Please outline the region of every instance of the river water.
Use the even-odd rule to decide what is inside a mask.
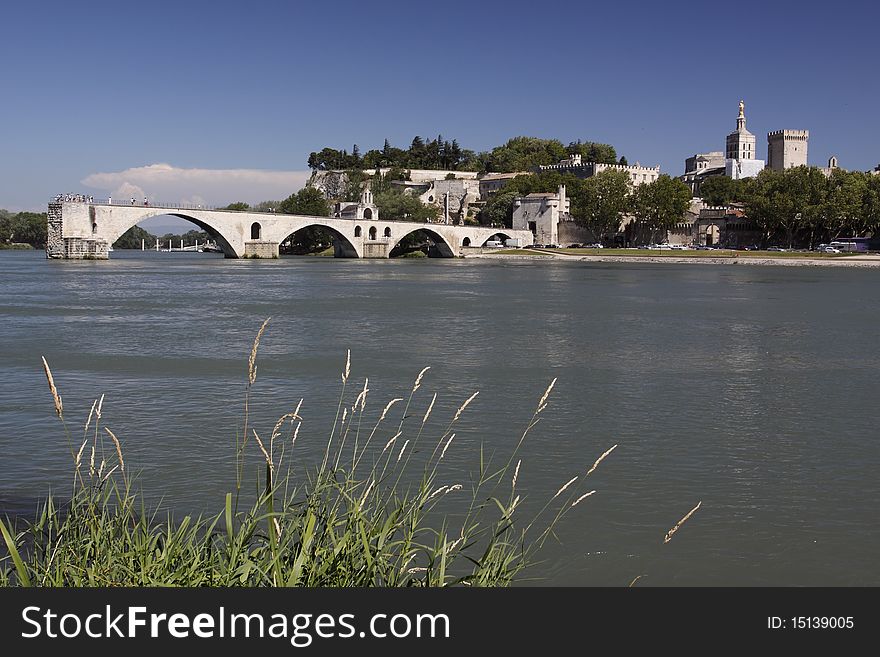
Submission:
[[[538,507],[572,476],[583,473],[609,446],[618,445],[582,486],[598,492],[567,513],[531,575],[547,585],[624,585],[641,574],[640,585],[880,585],[878,512],[880,459],[876,413],[880,359],[876,345],[880,312],[880,271],[843,268],[638,264],[440,259],[377,261],[295,258],[272,261],[229,261],[209,254],[116,252],[110,262],[47,262],[39,252],[0,252],[0,504],[13,511],[30,509],[51,489],[61,494],[70,487],[71,456],[40,366],[43,354],[51,364],[69,423],[79,433],[94,399],[105,393],[103,421],[117,434],[148,498],[177,512],[217,512],[232,484],[235,435],[241,421],[247,355],[262,319],[272,317],[262,342],[252,409],[254,426],[267,435],[275,419],[304,399],[296,463],[312,463],[322,451],[333,420],[347,348],[352,350],[351,392],[369,378],[368,414],[375,420],[388,400],[407,395],[417,372],[430,365],[411,414],[421,416],[435,391],[439,396],[426,432],[439,434],[458,406],[474,391],[481,392],[459,421],[442,482],[467,484],[478,464],[480,447],[507,456],[551,379],[558,379],[549,404],[523,446],[519,482],[526,511]],[[700,501],[701,507],[665,545],[664,534]]]

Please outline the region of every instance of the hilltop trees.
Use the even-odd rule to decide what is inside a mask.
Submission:
[[[585,162],[595,162],[613,164],[619,162],[613,145],[577,140],[565,146],[560,140],[523,136],[516,137],[489,151],[478,153],[461,147],[456,138],[450,141],[439,135],[432,140],[416,135],[407,149],[395,148],[386,138],[382,150],[370,149],[362,157],[357,143],[350,152],[326,147],[309,155],[308,166],[314,171],[336,171],[380,168],[425,169],[461,171],[506,172],[528,171],[540,165],[555,164],[568,155],[580,154]]]
[[[478,170],[479,164],[473,151],[462,149],[456,139],[449,141],[438,135],[435,139],[427,140],[419,135],[415,137],[407,150],[392,147],[387,138],[382,150],[369,150],[361,157],[358,145],[354,145],[351,153],[330,148],[325,148],[318,152],[309,153],[308,166],[314,171],[345,170],[398,167],[396,168],[408,169]]]

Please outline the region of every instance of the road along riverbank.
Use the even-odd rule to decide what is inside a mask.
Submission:
[[[575,253],[566,253],[565,251],[531,250],[518,249],[470,254],[464,257],[471,258],[524,260],[559,260],[589,262],[616,263],[706,264],[715,265],[758,265],[880,268],[880,255],[859,255],[833,258],[804,256],[796,257],[789,255],[783,257],[742,255],[735,252],[731,255],[723,256],[649,255],[635,254],[630,255],[607,255]]]

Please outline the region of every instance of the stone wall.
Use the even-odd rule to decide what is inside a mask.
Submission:
[[[363,258],[388,258],[390,253],[390,244],[386,241],[365,241],[363,245]]]
[[[105,241],[101,239],[95,239],[75,237],[71,237],[62,239],[64,244],[62,257],[68,259],[99,259],[104,260],[109,258],[109,244]]]
[[[267,258],[269,259],[277,258],[279,254],[279,242],[260,240],[258,241],[246,241],[244,244],[244,258]]]
[[[592,231],[580,225],[573,221],[560,221],[558,225],[558,243],[562,246],[566,246],[573,243],[588,244],[598,242],[598,239]]]
[[[62,203],[49,203],[47,213],[47,241],[46,254],[47,258],[61,258],[65,257],[65,247],[63,238]]]

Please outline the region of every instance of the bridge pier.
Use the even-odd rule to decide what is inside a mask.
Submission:
[[[64,235],[64,223],[63,208],[65,204],[60,203],[49,203],[47,214],[47,241],[46,254],[48,259],[109,259],[109,244],[106,240],[99,237],[91,237],[84,235]],[[82,203],[78,213],[83,217],[77,217],[93,223],[94,208],[90,207],[91,214]],[[68,207],[68,214],[72,211]]]
[[[244,258],[253,258],[257,259],[266,258],[271,259],[279,257],[279,242],[264,240],[253,240],[244,242]]]

